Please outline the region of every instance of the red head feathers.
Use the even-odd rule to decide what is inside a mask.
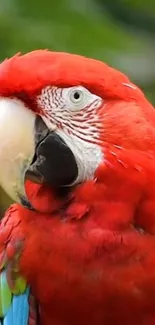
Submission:
[[[48,85],[63,87],[68,87],[78,85],[82,85],[98,95],[105,98],[118,99],[135,99],[139,96],[143,98],[143,95],[137,87],[133,85],[125,75],[118,71],[108,66],[102,62],[84,57],[79,55],[75,55],[66,53],[52,52],[45,50],[39,50],[23,55],[18,54],[10,59],[5,60],[0,66],[0,91],[1,95],[11,95],[25,93],[30,96],[34,95],[37,91],[37,93],[44,87]]]

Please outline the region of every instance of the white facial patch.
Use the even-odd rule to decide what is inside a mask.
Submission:
[[[78,86],[66,88],[48,87],[43,88],[41,93],[37,98],[37,103],[39,107],[43,112],[42,118],[48,127],[56,132],[65,142],[72,151],[75,157],[78,167],[79,173],[76,182],[77,183],[94,178],[94,173],[97,168],[103,159],[103,154],[99,145],[99,131],[102,126],[102,124],[97,113],[98,109],[103,105],[103,99],[93,94],[85,88],[81,86]]]

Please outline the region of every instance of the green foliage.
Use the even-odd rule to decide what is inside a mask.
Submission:
[[[0,0],[0,41],[1,47],[0,56],[0,60],[13,55],[18,52],[25,52],[39,48],[46,48],[58,51],[68,51],[72,53],[77,53],[100,59],[128,74],[132,80],[142,87],[149,99],[155,104],[155,66],[154,62],[155,52],[154,40],[155,28],[155,4],[154,0],[145,1],[143,0],[86,0],[27,0]],[[0,206],[7,206],[10,201],[2,194],[0,200]]]

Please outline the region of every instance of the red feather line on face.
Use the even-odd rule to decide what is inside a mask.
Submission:
[[[56,125],[58,129],[64,130],[67,134],[75,136],[80,139],[92,143],[100,143],[98,132],[99,129],[103,127],[98,117],[97,111],[103,105],[104,101],[100,97],[94,96],[94,98],[90,100],[84,106],[82,103],[81,109],[74,111],[68,107],[66,99],[63,94],[63,88],[53,87],[45,87],[39,96],[37,96],[36,101],[40,110],[42,110],[48,121],[49,121],[54,125]]]
[[[39,93],[42,88],[49,85],[63,87],[81,85],[87,88],[97,95],[105,98],[122,99],[128,100],[129,99],[135,99],[140,98],[144,100],[144,94],[137,88],[134,89],[129,87],[124,86],[124,84],[131,84],[129,80],[125,75],[101,62],[96,60],[86,58],[82,56],[65,53],[56,52],[52,52],[44,50],[39,50],[23,55],[19,54],[1,63],[0,68],[0,95],[9,96],[13,96],[19,94],[33,98],[36,93]]]

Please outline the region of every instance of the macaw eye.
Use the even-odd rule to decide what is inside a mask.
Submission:
[[[78,89],[74,89],[70,91],[69,95],[70,99],[74,104],[78,103],[82,103],[82,102],[84,98],[84,92],[82,90]]]
[[[87,89],[81,86],[76,86],[78,87],[73,87],[64,89],[64,98],[67,104],[67,106],[71,111],[76,112],[84,108],[92,102],[93,102],[94,98],[94,95],[90,93]]]

